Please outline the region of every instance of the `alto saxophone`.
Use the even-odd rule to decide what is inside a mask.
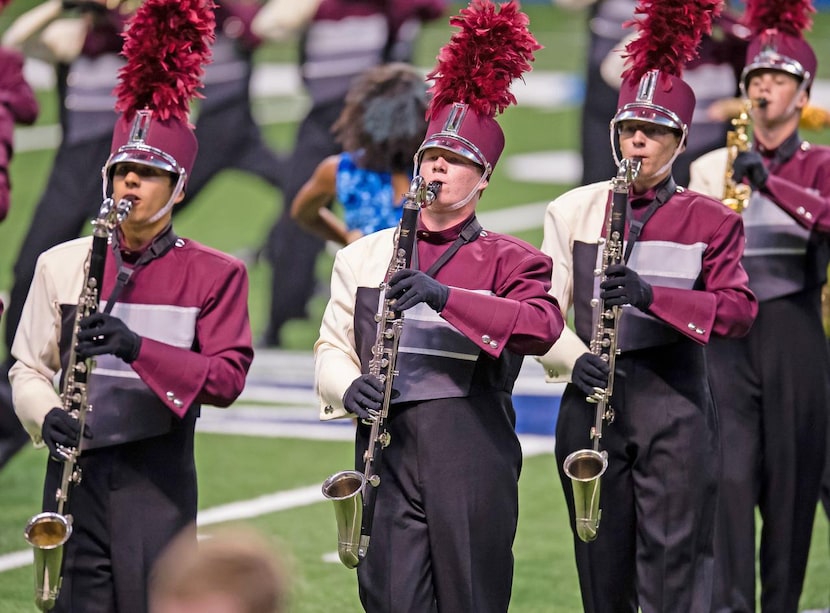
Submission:
[[[394,250],[384,281],[380,284],[379,311],[376,315],[377,333],[369,364],[368,372],[378,378],[384,386],[383,401],[379,412],[371,417],[371,429],[368,448],[364,454],[364,471],[349,470],[335,473],[321,485],[324,496],[335,503],[335,512],[338,531],[338,554],[341,561],[347,568],[355,568],[366,556],[371,536],[377,487],[380,483],[379,467],[382,451],[391,441],[388,429],[388,415],[391,402],[393,379],[397,375],[396,364],[399,343],[403,327],[403,313],[395,311],[391,300],[386,299],[385,295],[389,280],[396,271],[409,267],[412,255],[419,211],[435,199],[441,184],[436,182],[427,185],[423,177],[415,176],[405,197],[401,222],[396,233]]]
[[[76,351],[80,320],[96,312],[100,301],[99,293],[103,279],[107,247],[110,236],[115,227],[124,221],[131,210],[132,200],[122,199],[117,205],[109,198],[103,202],[98,215],[93,221],[93,237],[92,246],[85,263],[85,278],[79,300],[74,323],[70,354],[61,395],[63,409],[78,420],[80,436],[77,444],[71,447],[58,446],[58,451],[63,458],[62,480],[55,494],[58,510],[39,513],[30,519],[24,531],[24,537],[34,550],[35,588],[35,604],[40,611],[48,611],[53,608],[58,596],[62,580],[63,546],[72,534],[72,516],[64,512],[69,500],[70,488],[81,482],[81,470],[76,464],[81,451],[86,414],[93,409],[87,400],[87,385],[90,374],[95,365],[94,359],[79,360]]]
[[[750,123],[749,113],[753,107],[764,108],[767,104],[767,99],[761,98],[757,100],[743,100],[739,115],[731,119],[732,130],[728,131],[726,139],[727,159],[724,182],[724,189],[722,201],[728,208],[740,214],[747,208],[752,191],[748,185],[735,182],[733,166],[738,154],[749,150],[750,142],[748,130]]]
[[[592,353],[601,357],[610,366],[606,388],[594,388],[594,394],[585,400],[596,404],[595,421],[588,435],[593,442],[592,448],[576,450],[567,456],[563,464],[564,473],[571,479],[575,511],[575,525],[577,536],[584,542],[593,541],[597,536],[601,513],[599,506],[600,496],[600,480],[608,465],[607,452],[599,450],[603,421],[613,422],[614,414],[610,404],[613,391],[619,322],[622,312],[621,306],[606,307],[602,300],[596,298],[592,303],[596,310],[596,319],[590,347]],[[604,280],[607,266],[623,262],[627,202],[629,189],[639,173],[641,164],[639,159],[623,159],[612,183],[613,198],[607,219],[605,237],[600,239],[603,249],[601,269],[594,272]]]

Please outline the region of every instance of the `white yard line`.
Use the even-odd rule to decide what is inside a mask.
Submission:
[[[280,491],[250,499],[217,506],[199,512],[196,523],[201,527],[226,522],[253,518],[277,512],[325,502],[320,483],[288,490]],[[310,431],[320,427],[284,423],[280,426],[277,422],[266,424],[250,421],[252,431],[233,431],[231,420],[218,420],[222,425],[216,429],[199,427],[203,431],[230,434],[249,434],[253,436],[291,436],[284,432],[274,433],[280,428],[292,431],[297,438],[303,430]],[[525,457],[543,454],[553,454],[553,437],[534,435],[520,435],[520,439]],[[33,564],[33,554],[32,549],[25,549],[0,556],[0,573]],[[352,440],[349,426],[329,426],[328,429],[338,433],[338,440]],[[306,438],[316,438],[314,433]]]

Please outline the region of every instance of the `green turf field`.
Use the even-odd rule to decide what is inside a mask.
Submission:
[[[348,467],[353,454],[348,442],[199,433],[196,440],[201,510],[321,484],[328,475]],[[515,547],[516,569],[511,611],[518,613],[571,613],[581,610],[566,513],[551,453],[526,458],[521,480],[521,514]],[[323,558],[335,551],[336,539],[332,503],[321,502],[243,519],[259,530],[290,563],[293,577],[293,612],[309,613],[360,611],[353,572]],[[240,255],[254,251],[263,243],[269,226],[282,206],[280,194],[258,180],[231,170],[216,178],[191,207],[176,219],[177,233]],[[515,107],[508,110],[500,121],[507,135],[507,147],[494,180],[480,206],[483,212],[550,200],[572,184],[524,183],[509,178],[505,161],[514,154],[578,148],[578,108],[552,109]],[[38,510],[45,452],[27,448],[0,475],[0,557],[26,549],[21,533],[28,518]],[[51,151],[18,152],[12,165],[13,195],[11,215],[0,227],[0,291],[7,291],[11,283],[11,266],[51,163]],[[536,69],[581,74],[584,54],[584,15],[551,8],[548,3],[525,3],[532,29],[545,48],[537,54]],[[817,512],[815,536],[802,603],[804,610],[830,607],[830,538],[826,516]],[[292,322],[284,332],[285,349],[310,351],[326,298],[326,288],[332,260],[330,254],[320,259],[318,269],[321,290],[310,306],[308,321]],[[0,613],[32,612],[32,567],[24,567],[0,573]],[[268,269],[264,263],[252,261],[250,307],[255,335],[262,333],[268,298]],[[450,29],[445,22],[427,27],[420,42],[418,64],[429,68],[438,49],[449,37]],[[304,104],[303,98],[257,100],[257,111],[272,116],[298,117]],[[268,141],[281,152],[290,150],[295,124],[291,120],[265,126]],[[811,37],[819,58],[830,58],[830,15],[819,14]],[[275,45],[262,49],[258,58],[264,62],[293,62],[294,54],[290,45]],[[43,109],[39,125],[55,123],[54,96],[49,92],[40,92]],[[37,3],[32,0],[17,0],[0,19],[1,30],[13,15]],[[541,241],[541,216],[537,227],[518,234],[537,246]],[[807,135],[816,142],[830,143],[830,133]],[[819,78],[830,78],[830,61],[819,69]],[[93,164],[88,171],[97,174],[100,169]]]

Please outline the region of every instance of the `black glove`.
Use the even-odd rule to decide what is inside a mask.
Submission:
[[[58,461],[64,461],[65,457],[58,451],[58,446],[67,447],[76,447],[80,442],[80,421],[61,408],[55,406],[45,415],[41,433],[43,440],[49,450],[50,457]],[[89,428],[85,423],[83,434],[85,438],[93,438]]]
[[[128,363],[132,362],[137,358],[141,344],[141,337],[129,329],[123,321],[111,315],[103,313],[96,313],[82,319],[79,324],[80,329],[78,335],[77,353],[83,359],[98,355],[113,354]]]
[[[423,272],[410,269],[404,269],[395,273],[390,280],[386,295],[387,299],[395,299],[394,309],[400,313],[420,303],[424,302],[436,312],[440,312],[444,307],[447,301],[449,293],[449,287],[442,284]]]
[[[594,388],[607,388],[608,376],[610,371],[608,363],[599,356],[589,353],[585,353],[576,360],[573,368],[571,378],[572,383],[582,392],[588,397],[594,396],[595,392]]]
[[[606,279],[600,283],[600,297],[604,302],[606,306],[620,306],[629,304],[643,311],[649,307],[653,300],[652,286],[644,280],[633,270],[622,264],[614,264],[607,267],[606,272]]]
[[[383,399],[383,395],[384,385],[378,378],[370,374],[364,374],[354,380],[345,393],[343,399],[343,404],[347,411],[354,414],[361,419],[371,419],[380,410]]]
[[[762,189],[765,185],[769,173],[764,164],[760,153],[753,151],[747,151],[738,153],[733,163],[733,179],[735,183],[740,183],[746,177],[753,189],[758,190]]]

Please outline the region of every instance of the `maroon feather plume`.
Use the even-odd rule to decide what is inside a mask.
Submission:
[[[456,102],[468,104],[472,110],[481,115],[493,117],[515,102],[515,97],[510,91],[511,82],[530,69],[535,51],[542,48],[528,29],[529,19],[513,0],[500,4],[500,11],[496,12],[496,5],[488,0],[472,0],[469,6],[460,10],[459,15],[450,18],[450,25],[461,28],[439,52],[436,67],[426,77],[435,81],[430,90],[432,97],[427,113],[427,119],[436,111]]]
[[[719,15],[723,8],[723,0],[640,0],[635,11],[635,19],[624,24],[625,26],[636,25],[640,35],[626,46],[627,67],[622,75],[623,79],[630,79],[637,81],[647,72],[655,69],[680,78],[685,64],[697,56],[699,45],[704,34],[711,33],[713,19]]]
[[[811,15],[815,10],[810,0],[748,0],[743,20],[753,34],[757,34],[769,29],[776,29],[780,32],[801,38],[804,31],[810,29],[812,25]]]
[[[116,110],[123,113],[127,121],[131,121],[136,111],[146,108],[153,109],[160,120],[175,119],[187,121],[191,98],[202,96],[197,91],[202,85],[203,66],[211,57],[210,46],[214,40],[214,2],[210,0],[145,0],[127,24],[123,37],[125,41],[122,52],[127,62],[119,71],[120,82],[113,92],[117,98]]]

